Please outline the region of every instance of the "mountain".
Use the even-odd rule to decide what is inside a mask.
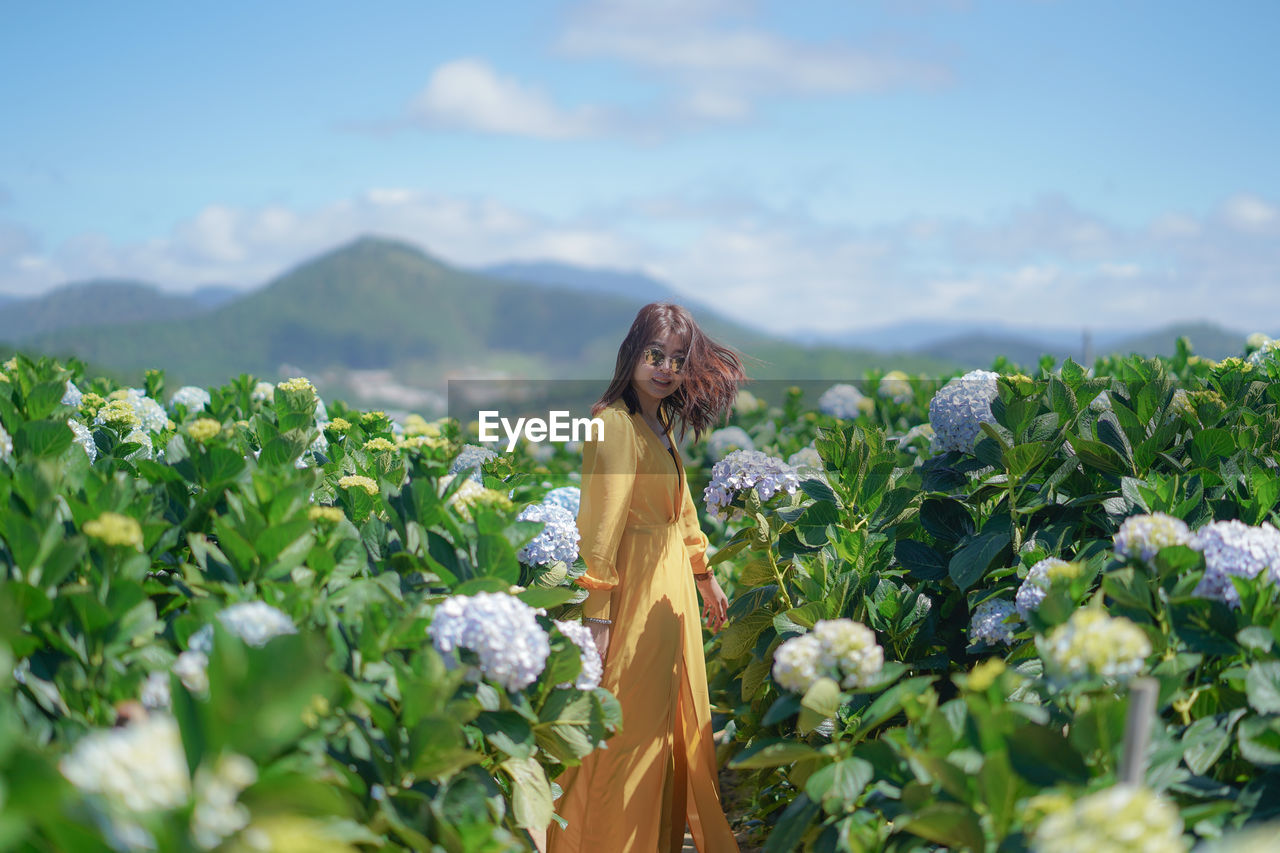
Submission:
[[[625,297],[640,304],[658,301],[674,301],[684,303],[684,297],[662,282],[642,273],[599,268],[589,268],[553,261],[514,261],[483,267],[476,271],[483,275],[509,281],[526,282],[549,286]]]
[[[10,301],[0,313],[0,340],[12,343],[25,343],[43,334],[89,326],[117,325],[140,322],[165,322],[193,316],[205,310],[199,302],[190,296],[177,295],[163,292],[152,284],[126,280],[95,280],[64,285],[41,296]]]
[[[225,285],[207,285],[199,288],[189,295],[195,302],[204,308],[214,308],[230,302],[245,294],[241,289]]]
[[[1201,322],[1170,325],[1151,332],[1126,338],[1115,345],[1112,350],[1119,353],[1137,352],[1146,355],[1173,355],[1176,351],[1176,340],[1183,335],[1189,339],[1193,353],[1208,358],[1218,360],[1231,356],[1241,356],[1247,334],[1234,330],[1229,330],[1211,323]]]

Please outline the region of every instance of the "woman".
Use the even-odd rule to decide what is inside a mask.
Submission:
[[[622,707],[622,729],[600,749],[557,779],[565,792],[555,808],[568,824],[563,831],[553,824],[548,835],[548,853],[664,853],[681,850],[687,821],[699,853],[732,853],[739,850],[720,803],[697,595],[710,627],[717,632],[726,619],[728,600],[704,561],[707,540],[701,529],[671,428],[676,419],[699,436],[731,406],[738,384],[746,378],[737,355],[706,337],[683,307],[657,302],[640,310],[619,351],[613,380],[592,413],[604,421],[603,439],[585,444],[578,524],[587,571],[577,582],[590,591],[583,612],[605,660],[602,685],[617,697]]]

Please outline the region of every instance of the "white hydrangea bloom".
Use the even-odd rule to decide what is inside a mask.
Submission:
[[[69,378],[66,382],[64,395],[61,400],[61,404],[78,408],[82,403],[83,394],[73,382]]]
[[[754,443],[748,433],[740,427],[731,426],[715,430],[708,435],[707,440],[708,454],[712,459],[719,460],[735,450],[742,450],[751,451],[755,449]]]
[[[973,612],[969,628],[969,638],[971,643],[984,643],[990,645],[1004,644],[1011,645],[1020,620],[1008,621],[1009,617],[1016,614],[1017,609],[1014,603],[1002,598],[996,598],[983,602]]]
[[[581,495],[580,488],[576,486],[564,486],[553,489],[546,494],[543,499],[543,504],[559,506],[567,510],[576,519],[580,506]]]
[[[297,630],[289,616],[278,609],[262,601],[253,601],[234,604],[218,613],[218,620],[229,630],[250,645],[259,647],[265,645],[271,638],[283,634],[296,634]]]
[[[811,633],[818,641],[822,650],[821,664],[827,671],[839,674],[841,684],[845,689],[869,684],[882,669],[884,660],[883,651],[871,629],[861,623],[848,619],[842,619],[822,620],[815,624]]]
[[[59,763],[60,770],[69,781],[83,792],[101,797],[109,806],[138,815],[180,807],[190,799],[190,779],[177,723],[171,715],[154,713],[125,727],[95,731],[85,735]]]
[[[124,442],[135,442],[142,446],[126,455],[126,458],[131,460],[146,459],[152,459],[154,455],[154,450],[152,440],[149,433],[140,428],[132,430],[124,439]]]
[[[1032,847],[1033,853],[1153,853],[1182,853],[1188,848],[1182,836],[1183,822],[1175,804],[1144,787],[1117,785],[1080,798],[1067,809],[1053,812],[1044,818],[1034,832]]]
[[[824,470],[824,465],[820,455],[813,445],[809,445],[800,449],[787,458],[787,464],[795,468],[814,468],[820,471]]]
[[[799,480],[795,469],[781,460],[757,451],[740,450],[730,453],[713,467],[711,480],[704,491],[704,498],[709,514],[722,519],[726,516],[726,510],[737,493],[754,488],[761,501],[767,501],[780,492],[794,495],[799,486]]]
[[[1276,360],[1277,356],[1280,356],[1280,340],[1269,339],[1264,342],[1253,352],[1249,354],[1246,360],[1250,364],[1257,366],[1262,366],[1268,362]]]
[[[1272,339],[1264,333],[1256,332],[1249,335],[1246,339],[1246,348],[1250,350],[1257,350],[1267,345]]]
[[[998,374],[984,370],[974,370],[958,378],[954,378],[935,394],[929,405],[930,422],[934,431],[933,452],[945,452],[953,450],[971,453],[981,433],[980,422],[994,423],[990,405],[997,395]]]
[[[1280,531],[1267,521],[1255,528],[1236,520],[1212,522],[1195,531],[1188,545],[1204,554],[1207,571],[1193,594],[1222,601],[1233,607],[1239,606],[1239,595],[1231,581],[1230,577],[1256,578],[1260,575],[1274,583],[1280,583]]]
[[[737,391],[733,405],[734,412],[740,414],[751,414],[765,407],[767,405],[750,391],[743,389]]]
[[[841,383],[833,385],[820,396],[817,404],[820,412],[841,419],[854,419],[862,413],[866,398],[859,389],[850,384]]]
[[[247,826],[251,817],[247,806],[237,803],[242,791],[258,779],[257,765],[245,756],[232,753],[221,755],[212,771],[202,766],[197,772],[194,785],[195,806],[191,820],[192,837],[202,849],[211,850],[219,846],[224,840]]]
[[[319,430],[318,434],[306,451],[295,460],[294,466],[297,470],[309,467],[314,459],[313,454],[327,455],[329,448],[329,443],[324,431],[327,422],[317,423]]]
[[[773,679],[783,688],[794,693],[805,693],[819,677],[823,649],[818,639],[811,634],[805,634],[785,640],[775,651],[772,672]]]
[[[480,469],[483,463],[498,456],[496,452],[491,449],[469,444],[465,444],[450,465],[449,474],[455,474],[467,469],[475,469],[470,472],[470,478],[476,482],[483,484],[483,477]]]
[[[170,683],[169,675],[162,671],[152,671],[143,683],[140,693],[140,700],[144,707],[150,710],[162,710],[167,709],[171,706]]]
[[[12,456],[13,450],[13,442],[11,437],[0,422],[0,461],[6,460]]]
[[[456,663],[455,650],[466,647],[477,655],[481,672],[488,678],[510,690],[520,690],[534,682],[544,669],[550,650],[549,638],[536,619],[536,611],[514,596],[504,593],[478,593],[471,596],[453,596],[441,603],[436,610],[428,632],[436,649],[452,664]]]
[[[73,418],[67,420],[67,424],[74,434],[74,442],[82,447],[91,462],[96,461],[98,450],[94,441],[92,433],[86,426]]]
[[[1073,577],[1080,570],[1076,564],[1053,557],[1049,557],[1039,561],[1033,565],[1015,594],[1016,609],[1023,620],[1029,619],[1029,614],[1037,610],[1044,599],[1054,579],[1058,577]]]
[[[899,370],[891,370],[882,377],[878,386],[878,394],[902,405],[909,403],[914,399],[914,388],[907,374]]]
[[[518,558],[527,565],[540,565],[558,561],[568,564],[577,560],[580,536],[575,517],[565,508],[557,505],[544,503],[531,505],[522,510],[516,519],[520,521],[543,522],[543,530],[519,551]]]
[[[579,648],[582,667],[581,671],[573,684],[565,683],[557,684],[559,688],[575,687],[580,690],[592,690],[599,686],[603,672],[603,665],[599,651],[589,628],[581,622],[553,620],[556,627]]]
[[[255,402],[272,402],[274,398],[275,385],[269,382],[261,381],[256,383],[254,388],[251,393],[251,400]]]
[[[199,650],[190,649],[179,654],[172,667],[173,673],[177,675],[187,689],[196,694],[205,694],[209,689],[209,683],[207,671],[208,665],[208,652]],[[193,645],[196,639],[193,635],[192,639]]]
[[[142,429],[152,432],[161,432],[166,428],[169,419],[165,410],[157,401],[145,395],[145,389],[133,388],[128,388],[123,397],[129,404],[138,418]]]
[[[1036,642],[1047,673],[1055,682],[1064,683],[1095,676],[1116,682],[1124,682],[1141,672],[1152,649],[1146,634],[1133,622],[1123,617],[1112,617],[1095,607],[1076,610],[1067,623],[1057,625],[1047,637],[1039,637]]]
[[[1191,533],[1185,522],[1168,514],[1158,513],[1134,515],[1123,522],[1113,538],[1113,546],[1115,554],[1122,558],[1135,559],[1150,564],[1160,549],[1177,545],[1188,545],[1191,539]]]
[[[198,386],[182,386],[170,397],[170,408],[180,405],[185,407],[190,414],[202,410],[211,403],[211,397],[208,391]]]

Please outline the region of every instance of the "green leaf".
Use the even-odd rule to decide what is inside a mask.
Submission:
[[[979,851],[985,850],[985,837],[978,817],[969,807],[956,803],[943,802],[932,804],[918,811],[901,826],[902,830],[934,842],[945,845],[948,849]]]
[[[731,659],[739,657],[750,651],[760,633],[773,624],[773,614],[764,607],[734,621],[724,629],[721,635],[721,651],[725,657]]]
[[[1209,772],[1230,743],[1231,737],[1230,727],[1213,717],[1204,717],[1194,722],[1184,733],[1181,740],[1184,753],[1183,758],[1189,769],[1198,776]]]
[[[770,738],[756,742],[729,761],[729,766],[738,769],[766,768],[787,765],[802,759],[820,754],[813,747],[797,741],[778,738]]]
[[[1012,765],[1019,774],[1032,783],[1044,787],[1049,787],[1063,782],[1074,785],[1084,785],[1089,777],[1089,771],[1082,757],[1062,734],[1051,729],[1033,724],[1028,724],[1020,727],[1007,737],[1007,751]]]
[[[967,590],[983,577],[996,558],[1011,542],[1011,533],[1007,520],[1000,524],[997,519],[992,519],[984,528],[983,533],[974,538],[953,554],[948,566],[948,574],[961,590]]]
[[[1212,468],[1219,457],[1230,457],[1236,450],[1236,442],[1230,430],[1219,428],[1210,428],[1198,432],[1192,440],[1189,449],[1192,459],[1199,465]]]
[[[28,422],[19,426],[13,438],[15,451],[19,457],[46,458],[53,458],[60,455],[69,448],[74,438],[72,431],[64,421],[48,421],[38,420]]]
[[[306,438],[297,432],[285,432],[272,439],[264,446],[258,459],[259,465],[265,467],[292,467],[307,447]]]
[[[942,542],[956,542],[975,531],[974,522],[966,507],[960,501],[950,498],[929,498],[922,503],[920,511],[920,520],[926,531]]]
[[[1259,713],[1268,714],[1280,713],[1280,661],[1272,660],[1251,664],[1245,680],[1246,692],[1250,706]]]
[[[913,578],[919,580],[938,580],[947,576],[948,566],[946,558],[934,548],[919,542],[907,539],[900,539],[896,542],[894,551],[895,557],[901,566],[908,571]]]
[[[828,765],[815,772],[805,783],[804,791],[813,801],[821,802],[827,813],[838,814],[851,811],[875,775],[875,768],[869,761],[854,757]]]
[[[800,794],[783,812],[777,823],[770,832],[764,848],[764,853],[790,853],[800,848],[801,843],[812,822],[819,813],[821,807],[804,794]]]
[[[1271,768],[1280,766],[1280,716],[1251,716],[1240,723],[1237,734],[1241,755],[1250,762],[1261,767]]]
[[[513,809],[516,825],[523,828],[541,830],[546,828],[551,821],[552,811],[551,789],[542,766],[533,758],[517,758],[513,757],[503,762],[500,766],[513,780]]]
[[[818,713],[824,719],[835,715],[840,705],[841,696],[839,683],[830,678],[823,677],[816,680],[806,692],[801,701],[802,706]]]

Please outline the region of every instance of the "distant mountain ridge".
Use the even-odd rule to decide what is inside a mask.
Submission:
[[[88,326],[119,325],[142,321],[150,322],[172,320],[193,316],[205,311],[205,305],[192,296],[167,293],[151,283],[128,280],[94,280],[64,285],[38,297],[15,299],[5,304],[0,312],[0,339],[18,344],[45,333]]]

